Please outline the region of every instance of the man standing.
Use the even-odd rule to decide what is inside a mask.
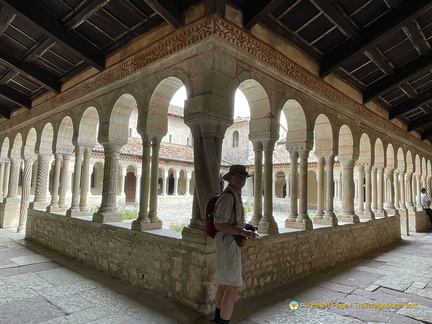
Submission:
[[[426,195],[426,190],[427,189],[423,188],[421,190],[421,204],[423,208],[426,212],[429,217],[429,221],[431,222],[432,225],[432,211],[430,207],[430,204],[431,202],[427,194]]]
[[[241,249],[235,240],[233,235],[244,237],[246,239],[255,239],[258,235],[252,231],[256,228],[249,224],[245,224],[243,204],[241,198],[241,190],[245,184],[246,178],[250,176],[243,165],[232,165],[228,173],[223,176],[224,181],[228,181],[228,185],[222,193],[216,204],[215,209],[214,223],[216,228],[219,232],[215,235],[217,260],[216,279],[217,289],[215,297],[215,318],[210,322],[224,324],[229,323],[232,315],[237,295],[243,283],[241,273],[242,268],[241,261]]]

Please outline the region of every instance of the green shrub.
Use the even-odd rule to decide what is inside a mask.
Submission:
[[[90,215],[92,215],[98,211],[100,207],[101,206],[98,206],[96,207],[89,208],[91,209],[89,211]]]
[[[254,211],[253,210],[253,206],[243,205],[243,206],[245,213],[250,212]]]
[[[183,224],[171,224],[169,227],[170,230],[175,230],[173,231],[181,232],[186,225],[188,224],[185,223],[181,223]]]
[[[123,220],[133,220],[138,218],[139,211],[135,209],[126,209],[120,212],[122,214],[123,218]]]

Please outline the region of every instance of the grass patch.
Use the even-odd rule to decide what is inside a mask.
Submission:
[[[254,211],[253,210],[253,206],[243,205],[243,206],[245,213],[250,212]]]
[[[124,220],[133,220],[138,218],[138,215],[139,211],[135,209],[126,209],[120,212],[121,213]]]
[[[181,223],[183,224],[171,224],[169,227],[169,229],[174,231],[181,232],[186,225],[188,224],[184,223]]]

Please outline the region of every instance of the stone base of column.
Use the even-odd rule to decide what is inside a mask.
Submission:
[[[277,224],[274,220],[272,221],[266,221],[261,219],[261,220],[258,225],[258,233],[269,234],[277,234],[279,233]]]
[[[187,226],[183,228],[182,233],[182,239],[189,242],[201,244],[209,244],[209,248],[214,248],[214,239],[213,239],[205,234],[204,228],[196,228]]]
[[[385,212],[386,211],[388,216],[394,216],[399,215],[398,209],[394,208],[385,208]]]
[[[360,219],[371,219],[371,220],[375,219],[375,213],[374,213],[371,211],[364,211],[362,212],[358,212],[357,215]]]
[[[359,223],[360,221],[359,217],[356,215],[339,215],[338,217],[337,215],[338,222],[344,222]]]
[[[67,207],[52,206],[48,206],[46,209],[46,211],[52,213],[61,212],[65,212],[67,211]]]
[[[387,212],[384,210],[378,210],[374,213],[375,215],[375,217],[384,218],[384,217],[388,217]]]
[[[47,207],[48,207],[50,203],[46,201],[34,201],[36,202],[31,202],[29,203],[29,207],[30,209],[43,210],[45,211]]]
[[[15,227],[15,228],[19,225],[20,203],[20,197],[8,197],[4,199],[2,204],[0,204],[0,228],[11,228]]]
[[[316,216],[313,220],[313,224],[326,225],[336,226],[338,225],[338,221],[335,214],[333,213],[325,213],[323,217],[321,218],[316,218]]]
[[[162,223],[153,223],[142,221],[134,220],[132,223],[131,229],[133,230],[140,231],[152,230],[157,229],[161,229],[162,227]]]
[[[117,211],[107,211],[109,212],[103,211],[99,211],[95,213],[94,212],[92,219],[92,221],[101,223],[110,222],[122,222],[123,218],[123,216]]]
[[[285,227],[288,228],[304,229],[309,230],[313,229],[313,224],[311,220],[309,219],[296,219],[295,221],[290,219],[287,219],[285,222]]]
[[[399,208],[398,212],[400,216],[400,220],[401,232],[402,235],[409,235],[409,225],[408,210],[405,208]]]
[[[72,217],[89,216],[90,216],[90,215],[88,211],[87,212],[83,212],[78,209],[79,210],[75,210],[69,209],[66,212],[66,216],[71,217]]]

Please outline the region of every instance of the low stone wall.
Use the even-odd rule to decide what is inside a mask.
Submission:
[[[211,239],[204,237],[193,240],[180,238],[182,234],[167,230],[158,230],[143,232],[133,231],[119,224],[101,224],[82,219],[46,213],[41,211],[29,210],[26,238],[43,246],[79,260],[115,277],[129,281],[133,285],[154,291],[177,301],[202,313],[209,313],[213,307],[215,256],[214,246]],[[243,249],[244,286],[241,293],[243,297],[254,297],[312,273],[326,268],[384,245],[400,240],[400,218],[396,216],[367,222],[308,230],[295,230],[281,229],[284,233],[276,235],[262,235],[257,240],[249,242]]]

